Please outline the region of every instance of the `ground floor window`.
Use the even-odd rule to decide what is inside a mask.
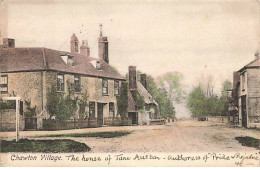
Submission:
[[[95,102],[89,102],[89,118],[95,118]]]
[[[109,105],[109,117],[115,117],[115,107],[113,102],[110,102]]]

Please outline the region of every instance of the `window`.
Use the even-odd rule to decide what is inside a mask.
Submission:
[[[102,70],[101,64],[98,60],[96,63],[96,69],[98,70]]]
[[[102,81],[102,94],[104,95],[108,95],[108,80],[104,79]]]
[[[245,90],[245,73],[244,73],[240,76],[242,76],[242,90]]]
[[[57,77],[57,91],[64,91],[64,75],[60,74],[58,74]]]
[[[119,85],[119,81],[115,80],[114,83],[114,93],[115,95],[119,95],[119,88],[120,90]]]
[[[89,102],[89,118],[95,118],[95,102]]]
[[[0,88],[1,93],[7,93],[8,91],[8,76],[6,75],[1,75],[0,84],[0,86],[1,90]]]
[[[109,117],[115,117],[115,109],[114,104],[115,103],[111,102],[109,104]]]
[[[74,84],[75,92],[81,92],[81,87],[80,76],[74,76]]]
[[[68,56],[67,63],[70,67],[71,66],[73,65],[73,58],[70,56]]]

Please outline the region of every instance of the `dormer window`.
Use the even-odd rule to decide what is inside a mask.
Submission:
[[[71,66],[73,65],[73,58],[70,56],[68,56],[67,63],[70,67]]]
[[[98,70],[102,70],[101,64],[98,60],[96,63],[96,69]]]
[[[74,65],[73,64],[73,56],[65,55],[61,55],[61,57],[66,64],[70,66]]]

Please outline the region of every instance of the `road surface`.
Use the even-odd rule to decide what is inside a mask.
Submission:
[[[260,130],[239,128],[240,127],[234,127],[226,124],[220,123],[193,121],[180,121],[165,125],[149,126],[134,126],[93,128],[72,130],[56,131],[30,131],[32,132],[25,131],[21,132],[21,137],[30,138],[37,135],[56,134],[74,133],[91,132],[126,130],[132,131],[130,135],[114,138],[65,138],[68,139],[72,139],[86,144],[91,148],[91,152],[164,152],[230,152],[257,151],[257,149],[250,147],[243,146],[234,138],[240,136],[248,136],[260,139]],[[11,139],[15,138],[15,132],[0,132],[0,137],[4,139]],[[56,139],[55,137],[50,139]]]

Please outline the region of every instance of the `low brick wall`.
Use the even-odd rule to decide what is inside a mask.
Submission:
[[[0,113],[0,131],[15,131],[16,129],[16,113],[15,109],[4,109],[6,110],[1,110]],[[19,122],[19,130],[24,130],[25,128],[25,121],[23,116],[22,115],[18,116],[20,117]]]
[[[104,118],[104,125],[111,126],[130,126],[132,125],[132,121],[130,117],[125,118],[113,117],[107,117],[109,118]]]

